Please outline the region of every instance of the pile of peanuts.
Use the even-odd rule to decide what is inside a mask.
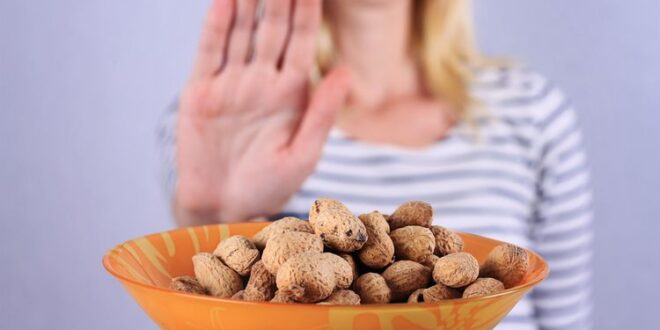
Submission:
[[[173,278],[171,288],[178,291],[246,301],[290,303],[310,303],[343,305],[435,302],[446,299],[469,298],[490,295],[519,284],[528,273],[529,257],[524,249],[510,244],[499,245],[491,251],[481,266],[472,254],[463,251],[464,244],[459,235],[444,227],[432,225],[433,209],[428,203],[416,201],[405,203],[388,216],[376,211],[357,217],[339,201],[331,199],[319,199],[314,202],[310,210],[309,221],[288,217],[273,222],[251,238],[236,235],[222,241],[212,253],[199,253],[192,258],[195,276],[185,276]]]

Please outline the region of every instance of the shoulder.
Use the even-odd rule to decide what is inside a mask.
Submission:
[[[573,113],[573,106],[571,101],[562,90],[553,81],[534,69],[521,65],[501,65],[499,66],[480,67],[474,69],[473,82],[471,88],[473,96],[489,115],[519,122],[527,123],[542,129],[552,117],[566,112]]]

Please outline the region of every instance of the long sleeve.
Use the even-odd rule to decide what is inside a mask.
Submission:
[[[171,200],[174,194],[176,187],[177,178],[176,165],[175,148],[176,144],[175,135],[177,116],[178,99],[175,99],[166,109],[159,120],[157,130],[157,145],[161,160],[160,169],[160,175],[166,197]]]
[[[565,100],[561,106],[545,114],[537,124],[541,136],[539,152],[541,156],[539,171],[538,192],[538,200],[533,233],[535,248],[548,261],[550,268],[550,275],[532,294],[537,319],[542,329],[590,329],[592,325],[592,300],[593,216],[592,195],[589,170],[581,133],[576,115],[570,102]]]

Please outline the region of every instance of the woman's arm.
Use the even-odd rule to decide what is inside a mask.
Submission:
[[[534,229],[536,248],[550,264],[550,275],[532,294],[538,318],[542,329],[591,329],[592,315],[592,296],[593,218],[592,195],[587,158],[583,148],[583,141],[575,112],[570,104],[564,100],[560,106],[545,114],[537,124],[541,137],[541,147],[540,178],[538,186],[539,201]]]

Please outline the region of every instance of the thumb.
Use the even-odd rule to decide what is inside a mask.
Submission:
[[[330,130],[334,124],[337,113],[341,110],[345,103],[349,92],[351,76],[350,72],[346,67],[341,67],[332,70],[321,82],[314,93],[308,108],[305,113],[297,132],[294,137],[292,145],[292,152],[299,155],[304,154],[312,159],[317,160],[325,143]]]

